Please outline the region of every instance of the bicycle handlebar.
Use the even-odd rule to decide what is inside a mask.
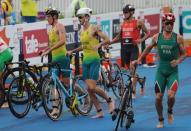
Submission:
[[[120,74],[127,76],[129,79],[130,81],[131,79],[131,78],[144,79],[144,77],[142,78],[143,77],[139,77],[139,75],[134,74],[136,75],[132,75],[127,73],[120,72]]]

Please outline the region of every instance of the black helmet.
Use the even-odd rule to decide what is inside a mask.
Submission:
[[[58,17],[60,12],[60,10],[59,12],[56,8],[48,7],[50,8],[46,9],[46,13],[45,11],[46,15],[49,15],[54,16],[54,15]]]
[[[123,12],[135,11],[135,9],[133,5],[127,4],[123,7]]]

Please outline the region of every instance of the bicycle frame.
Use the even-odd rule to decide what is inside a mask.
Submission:
[[[56,72],[58,72],[58,69],[54,69],[56,68],[52,69],[51,76],[52,74],[52,78],[54,82],[54,87],[56,87],[57,83],[59,87],[62,91],[66,97],[67,98],[71,97],[73,93],[73,89],[72,85],[73,81],[72,82],[73,78],[72,80],[73,75],[72,74],[72,70],[61,69],[61,73],[62,71],[66,72],[70,72],[70,78],[69,76],[70,82],[68,92],[65,86],[63,85],[58,76]]]
[[[123,93],[122,97],[118,106],[114,111],[113,115],[112,113],[112,118],[113,122],[118,116],[118,118],[116,126],[115,131],[119,130],[118,129],[119,124],[121,123],[121,127],[125,126],[122,124],[126,123],[125,124],[126,129],[130,128],[132,122],[133,124],[134,122],[134,115],[132,103],[132,79],[131,81],[132,76],[128,74],[124,73],[120,73],[123,75],[127,76],[128,78],[125,85],[125,89]]]
[[[69,84],[70,82],[69,87],[68,91],[64,85],[63,85],[58,76],[56,72],[58,72],[58,69],[53,68],[52,71],[52,75],[51,73],[52,77],[52,78],[54,82],[54,89],[58,84],[58,86],[62,91],[64,94],[66,98],[71,98],[73,95],[73,89],[74,91],[73,86],[73,77],[72,70],[68,69],[61,69],[61,72],[70,72],[70,76],[69,77],[70,81]],[[77,97],[78,100],[83,98],[87,96],[87,94],[80,96]]]

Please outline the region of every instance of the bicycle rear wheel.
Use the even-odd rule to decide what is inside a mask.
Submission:
[[[58,87],[54,87],[54,82],[51,78],[51,75],[47,75],[42,84],[42,96],[43,106],[46,113],[49,118],[54,121],[59,120],[60,117],[62,113],[63,103],[63,99],[61,95],[61,91]],[[55,107],[57,112],[53,114],[53,111]]]
[[[111,73],[112,71],[111,75],[113,80],[112,88],[113,94],[117,97],[115,98],[120,99],[122,96],[124,89],[125,91],[124,86],[124,80],[122,76],[121,71],[118,65],[119,64],[114,63],[112,66],[112,68]]]
[[[13,115],[18,118],[22,118],[26,116],[28,113],[30,109],[31,105],[31,92],[29,87],[31,83],[28,79],[16,77],[11,83],[10,87],[9,88],[8,95],[7,99],[8,99],[9,108]]]
[[[85,84],[82,78],[83,77],[77,76],[76,75],[74,87],[74,91],[78,101],[78,104],[76,106],[77,111],[82,115],[88,115],[92,108],[93,104],[91,100],[87,90],[86,89]]]

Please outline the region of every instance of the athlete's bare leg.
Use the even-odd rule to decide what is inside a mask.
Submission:
[[[163,95],[162,93],[156,93],[156,97],[155,104],[158,116],[159,120],[159,123],[157,124],[157,128],[163,128],[164,127],[164,123],[163,120],[164,122],[163,115],[163,107],[162,103]]]
[[[114,108],[115,104],[114,106],[114,101],[112,100],[111,99],[103,90],[103,89],[96,87],[96,81],[94,80],[86,80],[86,82],[88,86],[88,92],[90,92],[90,97],[91,97],[97,111],[97,115],[93,118],[100,118],[100,115],[102,118],[103,114],[103,111],[100,109],[102,109],[100,104],[98,100],[97,99],[96,95],[94,94],[97,94],[102,97],[108,102],[109,112],[109,113],[113,113],[111,112],[113,111],[115,107]]]
[[[168,121],[171,125],[172,124],[174,120],[173,113],[173,108],[175,101],[175,92],[171,90],[169,90],[168,93],[168,103],[167,101],[168,105]]]

